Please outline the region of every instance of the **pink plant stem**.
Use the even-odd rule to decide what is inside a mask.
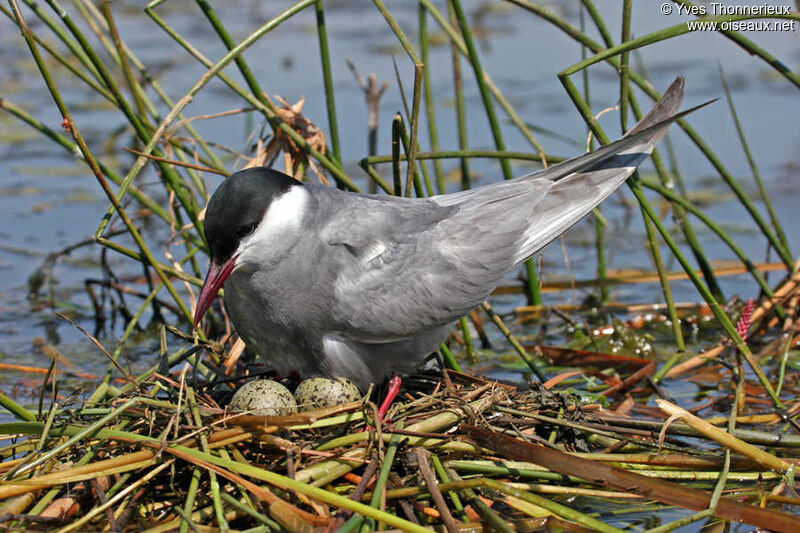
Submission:
[[[747,340],[748,333],[751,323],[751,318],[754,305],[753,298],[750,298],[744,308],[741,316],[737,324],[737,330],[738,334],[742,337],[743,341]]]

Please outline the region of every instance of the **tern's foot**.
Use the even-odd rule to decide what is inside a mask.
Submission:
[[[399,393],[402,382],[402,379],[398,376],[393,376],[390,380],[388,389],[385,397],[378,410],[378,415],[382,422],[383,421],[388,410],[392,403]]]

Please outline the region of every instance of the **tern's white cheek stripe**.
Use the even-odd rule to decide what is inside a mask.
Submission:
[[[308,194],[302,186],[296,186],[291,188],[286,192],[272,201],[264,216],[249,240],[258,241],[269,240],[276,235],[291,229],[299,227],[308,204]]]
[[[239,254],[251,255],[247,253],[258,249],[257,254],[269,253],[270,248],[277,255],[287,244],[287,240],[291,240],[300,229],[303,218],[308,208],[309,194],[303,186],[292,186],[288,191],[273,200],[264,215],[253,234],[243,239],[239,245]]]

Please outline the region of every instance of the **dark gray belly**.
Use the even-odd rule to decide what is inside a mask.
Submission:
[[[275,277],[261,273],[253,274],[235,272],[225,284],[225,307],[238,333],[251,351],[255,352],[271,367],[284,376],[295,370],[304,378],[313,376],[348,377],[365,390],[371,382],[378,384],[391,373],[402,374],[411,371],[446,338],[450,325],[420,332],[416,335],[387,342],[371,339],[363,332],[343,331],[332,323],[325,302],[326,296],[308,288],[283,288]]]

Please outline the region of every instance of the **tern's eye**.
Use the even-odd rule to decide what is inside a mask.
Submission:
[[[251,234],[255,231],[256,225],[254,224],[249,224],[251,225],[244,226],[239,229],[237,233],[237,237],[242,238]]]

